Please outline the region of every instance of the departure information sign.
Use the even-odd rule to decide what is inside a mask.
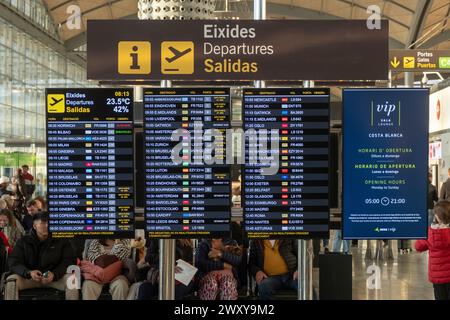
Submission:
[[[94,237],[127,238],[134,237],[134,205],[133,112],[133,89],[46,89],[47,119],[47,159],[49,230],[53,237],[67,238],[80,237]]]
[[[329,89],[249,89],[243,91],[243,117],[246,136],[245,146],[246,162],[243,168],[243,209],[245,228],[249,238],[328,238],[329,226],[329,208],[328,204],[329,182]],[[277,170],[269,170],[269,158],[260,150],[266,145],[270,152],[272,166]],[[252,129],[258,133],[258,139],[250,138]],[[263,130],[274,130],[265,136]],[[262,172],[263,168],[270,172]]]
[[[415,239],[427,237],[428,216],[427,209],[428,178],[429,94],[428,89],[344,89],[343,94],[343,136],[344,140],[343,149],[343,235],[345,239]]]
[[[226,147],[225,131],[230,127],[230,89],[172,88],[168,89],[144,89],[144,137],[146,185],[145,218],[147,236],[153,238],[209,238],[230,237],[231,200],[231,179],[230,166],[225,163]]]

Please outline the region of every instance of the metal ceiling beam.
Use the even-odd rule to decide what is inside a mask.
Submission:
[[[267,10],[268,14],[287,17],[287,18],[300,19],[310,19],[327,20],[344,19],[341,17],[325,13],[314,10],[301,7],[269,2],[267,5]],[[66,41],[65,45],[68,51],[71,51],[77,48],[86,43],[86,33],[84,32],[78,35],[71,38]],[[405,44],[391,37],[389,39],[389,49],[401,49],[405,48]],[[120,18],[121,19],[133,19],[137,18],[137,13]]]
[[[0,18],[1,18],[17,28],[21,30],[33,38],[37,40],[55,51],[65,57],[66,57],[75,63],[85,68],[86,66],[86,61],[79,56],[74,54],[69,54],[66,49],[63,43],[51,36],[46,32],[31,21],[22,16],[18,13],[5,4],[0,1]]]
[[[324,19],[328,20],[343,19],[342,17],[337,16],[326,13],[322,13],[318,11],[301,7],[275,3],[269,2],[267,5],[267,10],[268,14],[278,15],[290,18],[301,19]],[[405,44],[389,36],[389,49],[403,49],[405,46]]]
[[[427,14],[432,6],[433,0],[424,0],[418,2],[413,18],[407,41],[405,45],[406,48],[414,48],[414,43],[416,42],[424,27]]]
[[[49,9],[51,11],[53,11],[72,2],[72,0],[68,0],[66,1],[65,1]]]
[[[431,48],[441,43],[446,41],[450,41],[450,29],[449,29],[431,38],[425,42],[421,45],[420,44],[420,48],[425,48],[423,49]]]
[[[88,10],[81,12],[81,16],[83,16],[87,14],[106,7],[109,6],[110,8],[113,4],[123,1],[121,0],[111,0],[109,1],[104,3],[100,5],[94,7]],[[62,26],[67,23],[68,20],[67,19],[59,23]]]
[[[404,5],[393,0],[385,0],[386,2],[391,3],[397,6],[398,7],[402,8],[403,10],[407,11],[412,14],[415,12],[415,11],[408,7],[404,6]],[[419,1],[420,2],[423,0]]]
[[[87,40],[86,35],[86,31],[83,31],[83,32],[67,40],[66,40],[64,44],[67,50],[68,51],[72,51],[77,48],[85,44]],[[137,19],[137,12],[130,15],[122,17],[116,20],[127,19]]]
[[[394,22],[407,29],[411,28],[407,25],[391,17],[382,14],[382,17],[388,19],[393,22]],[[367,10],[367,7],[364,6],[357,3],[353,3],[354,6],[365,11]],[[344,3],[348,5],[352,5],[352,2],[347,0],[336,0],[343,3]],[[385,4],[386,2],[382,3]]]

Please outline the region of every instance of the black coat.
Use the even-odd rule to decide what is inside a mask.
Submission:
[[[434,203],[438,201],[437,188],[433,185],[430,182],[428,185],[428,191],[427,204],[427,208],[429,209],[433,209],[434,207]]]
[[[60,279],[65,275],[67,267],[70,265],[75,264],[75,255],[73,249],[68,240],[62,239],[54,239],[50,237],[44,241],[39,240],[34,229],[32,229],[30,233],[28,233],[18,240],[11,254],[8,258],[10,271],[23,277],[26,277],[28,272],[34,270],[38,270],[42,272],[51,271],[55,276],[54,280],[56,281]]]
[[[297,260],[298,249],[297,240],[280,240],[279,249],[280,254],[285,261],[288,267],[289,273],[293,274],[297,270],[297,266],[298,258]],[[255,240],[251,242],[250,249],[249,266],[251,274],[255,276],[258,271],[264,271],[264,249],[263,240]]]

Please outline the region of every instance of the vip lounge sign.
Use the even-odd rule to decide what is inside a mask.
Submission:
[[[211,20],[184,21],[90,20],[88,24],[87,46],[88,50],[88,78],[99,80],[157,80],[161,79],[200,80],[331,80],[350,80],[354,79],[375,80],[388,79],[388,22],[383,20],[380,29],[371,30],[367,28],[365,20],[311,20],[223,21]]]

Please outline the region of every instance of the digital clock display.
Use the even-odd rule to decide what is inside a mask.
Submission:
[[[132,90],[98,89],[46,89],[47,105],[47,180],[49,221],[49,230],[54,238],[72,238],[76,237],[93,238],[101,237],[120,238],[130,238],[134,236],[134,192],[133,109]],[[117,98],[119,92],[123,96]]]

